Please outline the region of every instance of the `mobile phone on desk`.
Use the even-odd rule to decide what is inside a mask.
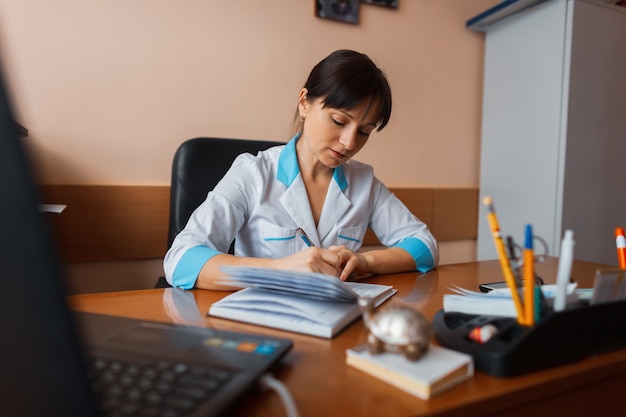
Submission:
[[[479,284],[479,290],[484,293],[488,292],[495,289],[507,288],[507,283],[504,281],[497,281],[499,282],[495,282]]]

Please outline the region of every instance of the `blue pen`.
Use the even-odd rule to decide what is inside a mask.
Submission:
[[[298,228],[297,231],[299,231],[302,239],[308,247],[313,247],[315,246],[307,235],[302,228]]]

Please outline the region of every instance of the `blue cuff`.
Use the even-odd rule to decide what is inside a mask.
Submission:
[[[205,263],[214,256],[223,253],[205,246],[195,246],[186,251],[179,261],[174,271],[172,278],[172,286],[187,289],[193,288],[200,272]]]
[[[433,257],[427,246],[420,240],[414,237],[410,237],[403,240],[394,246],[405,250],[412,256],[415,261],[417,270],[422,273],[432,270],[435,266]]]

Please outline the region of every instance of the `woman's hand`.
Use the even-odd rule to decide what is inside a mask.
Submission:
[[[359,253],[353,251],[342,245],[340,246],[330,246],[329,251],[336,253],[339,257],[341,264],[341,270],[339,274],[339,278],[344,281],[348,279],[352,275],[359,277],[367,276],[370,273],[369,264],[366,257]]]
[[[344,246],[332,246],[327,249],[316,247],[311,247],[286,257],[277,259],[240,257],[228,254],[218,254],[205,263],[196,282],[198,288],[218,290],[233,290],[238,288],[225,286],[219,282],[221,275],[220,268],[225,265],[253,266],[289,270],[295,270],[320,273],[337,277],[344,281],[351,277],[358,279],[375,274],[382,274],[414,270],[415,262],[409,253],[399,248],[388,248],[363,252],[355,252]]]
[[[263,258],[241,257],[228,254],[220,254],[213,257],[205,263],[196,282],[196,287],[199,288],[217,290],[235,290],[239,288],[224,285],[218,281],[223,274],[220,270],[222,266],[228,265],[233,266],[252,266],[268,268],[314,272],[339,277],[343,280],[345,280],[341,274],[348,259],[348,252],[326,249],[315,247],[311,247],[286,257],[277,259]]]
[[[340,276],[345,261],[342,254],[333,250],[311,247],[304,250],[283,258],[275,259],[273,263],[273,267],[279,269],[304,271],[322,273],[327,275]]]

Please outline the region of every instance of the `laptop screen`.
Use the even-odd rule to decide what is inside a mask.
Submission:
[[[87,381],[82,365],[81,350],[65,303],[63,283],[44,215],[38,211],[39,200],[32,176],[25,145],[18,135],[10,103],[9,91],[0,72],[0,193],[2,197],[0,205],[0,269],[0,329],[2,333],[0,347],[0,405],[4,416],[61,416],[66,417],[95,415]]]

